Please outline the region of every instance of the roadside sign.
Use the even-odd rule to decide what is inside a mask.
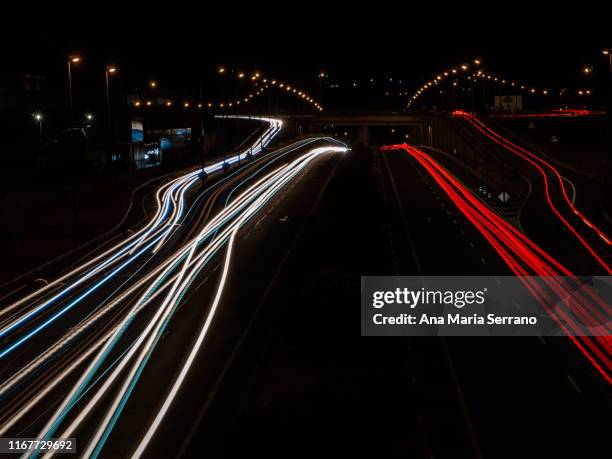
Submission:
[[[504,191],[498,195],[498,199],[502,202],[505,203],[511,198],[510,194]]]

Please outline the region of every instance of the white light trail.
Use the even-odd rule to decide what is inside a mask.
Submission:
[[[98,427],[86,450],[86,455],[92,453],[117,415],[117,409],[125,403],[125,398],[134,383],[134,376],[140,373],[141,367],[154,348],[162,326],[174,309],[185,290],[190,284],[193,277],[251,216],[257,211],[290,180],[320,154],[328,152],[345,151],[343,147],[322,147],[311,150],[288,165],[279,168],[254,184],[238,196],[234,201],[207,224],[196,238],[188,243],[173,256],[177,263],[184,259],[187,252],[191,254],[183,264],[181,272],[174,280],[174,285],[134,345],[95,394],[83,408],[61,436],[71,435],[91,412],[138,350],[140,351],[121,387]],[[65,407],[70,406],[106,354],[119,335],[130,322],[133,311],[116,330],[116,336],[108,340],[97,356],[49,421],[39,436],[52,435],[49,431],[57,421],[63,419]],[[196,346],[190,354],[195,356],[208,330],[217,306],[215,305],[209,312]],[[194,255],[197,242],[219,228],[223,224],[227,225],[217,236],[200,251],[198,255]],[[179,377],[173,386],[172,395],[177,392],[191,365],[192,357],[183,368]],[[149,435],[153,434],[166,411],[159,413]],[[169,265],[151,285],[157,285],[170,269]],[[133,308],[138,308],[139,303],[149,294],[147,290]],[[166,400],[164,406],[169,406],[172,402],[174,395]],[[227,223],[231,218],[235,218],[231,223]]]
[[[128,261],[103,278],[82,294],[62,308],[48,320],[16,341],[0,349],[0,359],[8,354],[79,303],[135,259],[146,251],[142,250],[135,254],[136,249],[152,240],[158,242],[153,249],[154,254],[158,250],[175,228],[183,213],[185,194],[188,189],[197,182],[197,177],[202,170],[210,175],[223,168],[223,161],[218,161],[210,165],[179,177],[161,187],[156,193],[157,211],[150,223],[139,231],[92,260],[81,265],[68,273],[0,311],[0,317],[19,307],[19,313],[3,324],[0,330],[0,339],[25,325],[49,307],[77,288],[127,257]],[[246,157],[248,153],[257,154],[281,131],[283,122],[277,119],[260,117],[253,119],[268,123],[268,129],[250,146],[225,160]],[[100,263],[92,269],[79,277],[50,298],[40,303],[23,307],[23,304],[46,292],[53,287],[83,271],[100,260]],[[172,209],[170,217],[166,215]]]

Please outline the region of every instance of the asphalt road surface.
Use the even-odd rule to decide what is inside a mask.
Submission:
[[[354,456],[397,457],[607,457],[612,450],[609,434],[612,424],[608,386],[567,339],[512,338],[361,338],[358,334],[358,290],[361,275],[512,275],[505,262],[413,157],[400,151],[374,152],[367,150],[343,151],[336,141],[310,137],[269,152],[204,183],[173,179],[164,183],[157,206],[151,196],[151,216],[167,223],[151,231],[151,247],[124,270],[109,277],[109,270],[98,272],[52,307],[36,314],[34,322],[8,328],[20,318],[17,308],[2,315],[1,425],[3,436],[36,436],[42,431],[60,433],[74,422],[79,451],[83,451],[92,437],[99,457],[124,457],[135,452],[145,439],[143,457],[237,457],[245,454],[270,457]],[[115,332],[139,301],[146,306],[132,319],[74,401],[69,396],[86,368],[110,340],[101,338]],[[99,281],[105,281],[86,300],[15,348],[11,346]],[[65,347],[55,346],[119,297],[123,300]],[[147,328],[154,327],[142,347],[142,365],[120,367]],[[202,266],[185,262],[185,246],[208,228],[194,259],[205,261]],[[56,427],[48,424],[65,400],[75,405]],[[168,261],[183,260],[184,272],[177,268],[164,277],[154,271]],[[41,305],[66,286],[70,278],[34,298]],[[41,356],[49,356],[30,372],[22,373]],[[544,205],[534,189],[534,213]],[[232,203],[243,195],[244,206],[234,209]],[[252,206],[253,212],[245,224],[238,224]],[[219,238],[222,249],[206,251]],[[522,223],[532,219],[526,206]],[[228,218],[213,226],[219,214]]]

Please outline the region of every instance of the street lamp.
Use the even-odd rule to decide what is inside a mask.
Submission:
[[[43,142],[42,139],[43,139],[42,134],[42,125],[43,117],[42,113],[38,112],[37,112],[33,114],[33,116],[34,120],[38,123],[39,127],[39,135],[41,146]]]
[[[602,50],[602,54],[608,57],[609,59],[609,78],[610,82],[609,97],[608,116],[610,120],[611,125],[612,123],[612,48],[607,48]]]
[[[322,99],[323,99],[323,87],[324,81],[322,81],[328,77],[328,76],[324,70],[321,70],[318,75],[319,83],[319,98]]]
[[[612,48],[606,48],[608,49],[603,49],[602,52],[603,55],[608,56],[609,60],[609,68],[611,75],[611,79],[612,77]],[[612,78],[611,81],[612,83]]]
[[[74,123],[73,114],[73,108],[72,85],[72,65],[80,62],[81,58],[78,56],[70,56],[67,61],[68,69],[68,76],[69,98],[69,107],[70,119],[71,127]]]
[[[110,95],[109,76],[117,72],[117,68],[113,66],[106,66],[105,71],[106,95],[107,114],[107,118],[109,134],[110,136],[111,128],[111,123],[110,100]]]

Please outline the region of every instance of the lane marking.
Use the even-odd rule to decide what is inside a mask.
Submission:
[[[576,382],[569,373],[566,376],[568,380],[571,384],[574,389],[577,393],[582,393],[581,389]]]

